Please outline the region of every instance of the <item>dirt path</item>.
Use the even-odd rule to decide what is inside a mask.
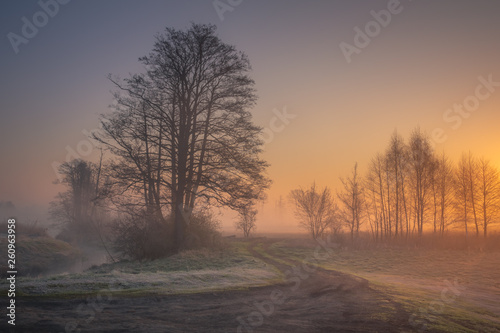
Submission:
[[[353,276],[333,271],[329,271],[281,257],[270,251],[269,247],[275,240],[259,239],[250,244],[249,249],[254,256],[277,268],[286,277],[287,283],[250,289],[197,294],[129,297],[114,297],[110,300],[104,294],[98,298],[55,299],[41,298],[18,298],[17,324],[15,332],[284,332],[394,332],[411,331],[408,322],[408,314],[396,303],[380,292],[371,288],[367,281]]]

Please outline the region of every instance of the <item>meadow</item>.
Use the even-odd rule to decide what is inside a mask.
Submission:
[[[50,313],[58,313],[60,318],[80,318],[82,314],[75,310],[84,299],[91,297],[100,300],[99,309],[92,317],[99,318],[91,325],[110,325],[123,312],[142,311],[149,316],[165,316],[163,310],[148,305],[153,299],[170,308],[177,303],[181,314],[189,307],[200,308],[200,312],[216,316],[224,329],[236,323],[235,318],[242,318],[261,304],[267,304],[269,297],[278,291],[283,295],[283,301],[272,305],[273,313],[260,312],[263,319],[258,326],[262,331],[275,331],[288,326],[291,316],[302,330],[333,329],[363,331],[434,332],[500,332],[500,264],[500,251],[485,251],[441,246],[437,248],[360,243],[313,240],[302,236],[272,237],[257,237],[248,239],[226,238],[224,247],[216,250],[190,250],[162,259],[138,261],[123,261],[94,266],[81,273],[23,277],[18,280],[18,297],[31,314],[19,321],[32,325],[36,324],[47,310],[42,304],[49,302],[52,308]],[[64,325],[63,319],[53,318],[48,328],[52,329]],[[195,316],[189,320],[204,322],[208,318]],[[6,291],[7,285],[3,280],[0,288]],[[181,322],[178,330],[187,329]],[[124,319],[123,324],[129,323],[129,319]]]

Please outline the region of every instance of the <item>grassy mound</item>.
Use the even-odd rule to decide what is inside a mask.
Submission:
[[[93,267],[80,274],[68,274],[39,278],[20,278],[18,285],[18,291],[23,295],[68,296],[72,295],[109,293],[118,294],[141,294],[145,293],[166,294],[191,293],[220,290],[245,288],[266,285],[281,281],[281,275],[272,267],[260,260],[251,256],[247,250],[247,244],[242,242],[234,242],[224,251],[213,251],[191,250],[169,257],[155,260],[143,261],[125,261]]]
[[[57,240],[47,236],[36,237],[18,236],[16,240],[16,267],[19,276],[36,276],[51,271],[57,271],[57,269],[62,269],[75,262],[80,257],[80,252],[69,244],[63,241]],[[0,241],[2,248],[7,249],[7,243],[5,238]],[[1,267],[2,275],[7,271],[6,267]]]

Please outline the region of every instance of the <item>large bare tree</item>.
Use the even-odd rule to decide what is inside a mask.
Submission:
[[[104,134],[98,137],[118,158],[111,166],[113,176],[123,193],[135,195],[134,200],[128,200],[127,205],[140,202],[152,220],[163,220],[166,212],[173,216],[175,235],[175,248],[179,250],[184,247],[190,215],[198,200],[240,211],[251,202],[263,198],[270,181],[264,174],[267,164],[259,156],[263,142],[260,138],[261,128],[253,124],[250,109],[255,103],[254,81],[247,75],[251,68],[248,58],[233,46],[223,43],[217,35],[215,26],[194,24],[186,31],[168,28],[162,33],[157,35],[153,50],[146,56],[139,59],[145,68],[145,73],[122,80],[110,78],[117,88],[113,113],[102,117]]]

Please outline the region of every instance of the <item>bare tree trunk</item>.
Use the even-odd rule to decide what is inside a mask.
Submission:
[[[469,189],[473,214],[475,227],[476,229],[476,236],[479,236],[479,229],[478,220],[476,212],[476,187],[475,170],[476,164],[474,160],[473,159],[471,152],[469,152],[468,157],[467,170],[468,168],[468,175]]]

